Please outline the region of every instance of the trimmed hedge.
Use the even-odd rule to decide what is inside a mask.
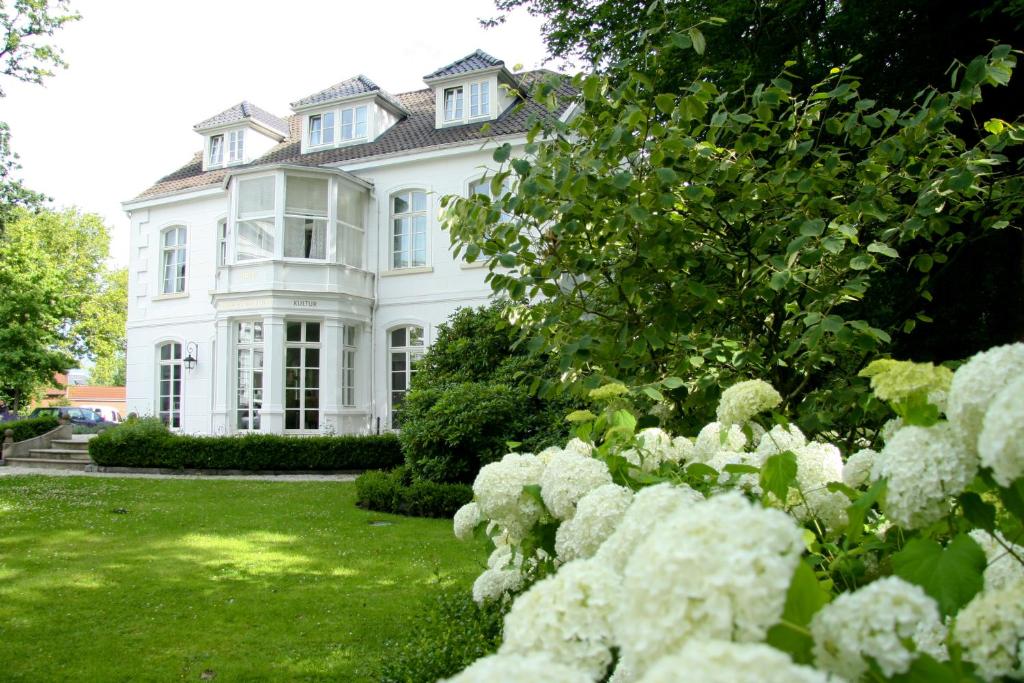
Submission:
[[[280,470],[284,471],[389,469],[402,463],[403,458],[398,440],[394,435],[292,437],[279,435],[209,436],[180,435],[171,433],[155,418],[130,421],[97,436],[89,442],[89,456],[97,465],[108,466],[177,469]]]
[[[473,499],[472,487],[464,484],[444,483],[412,479],[407,468],[399,467],[389,472],[375,471],[365,473],[356,479],[357,505],[370,510],[421,517],[451,518],[458,509]]]
[[[60,425],[59,421],[56,417],[47,415],[34,418],[25,419],[14,421],[0,422],[0,441],[3,440],[4,433],[7,429],[11,429],[14,433],[13,438],[15,442],[24,441],[39,436],[55,429]]]

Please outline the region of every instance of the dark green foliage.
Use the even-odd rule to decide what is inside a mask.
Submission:
[[[394,435],[293,437],[278,435],[252,435],[224,437],[191,436],[172,434],[157,419],[143,419],[129,422],[107,431],[89,442],[90,457],[97,465],[106,466],[183,469],[298,470],[354,470],[391,468],[401,463],[402,457],[398,440]]]
[[[381,660],[379,679],[380,683],[431,683],[454,675],[479,658],[495,652],[500,644],[505,608],[498,602],[479,607],[464,589],[444,591],[422,613],[417,615],[411,624],[409,637],[399,642],[388,643],[386,648],[387,656]]]
[[[531,356],[525,347],[517,346],[518,333],[503,317],[504,304],[497,303],[487,308],[459,309],[439,330],[436,340],[420,363],[411,391],[402,406],[403,423],[400,437],[407,464],[415,477],[440,482],[467,482],[472,480],[482,465],[500,458],[508,451],[508,442],[520,443],[520,450],[535,451],[563,440],[567,432],[563,416],[573,408],[568,398],[539,398],[533,390],[557,376],[557,370],[546,357]]]
[[[418,480],[411,478],[408,468],[400,467],[388,472],[378,471],[368,471],[356,479],[357,504],[365,509],[421,517],[451,518],[458,509],[473,499],[471,486],[457,483],[440,483],[427,480]]]
[[[29,439],[39,436],[55,429],[59,424],[58,418],[51,416],[41,416],[41,417],[26,419],[10,422],[4,422],[0,423],[0,437],[2,437],[4,432],[8,429],[14,430],[13,438],[15,442],[23,441]]]

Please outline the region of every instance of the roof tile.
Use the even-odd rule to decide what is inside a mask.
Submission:
[[[482,70],[504,65],[504,62],[478,49],[472,53],[449,64],[423,77],[425,81]]]
[[[289,129],[286,121],[246,101],[243,101],[195,125],[194,130],[199,131],[235,123],[240,123],[250,119],[283,135],[287,135]]]

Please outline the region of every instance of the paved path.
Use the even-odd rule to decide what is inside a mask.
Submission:
[[[13,466],[0,466],[0,476],[29,475],[56,476],[76,476],[100,478],[135,478],[158,479],[192,479],[215,480],[267,481],[284,482],[319,481],[349,482],[354,481],[357,475],[351,474],[301,474],[267,475],[256,474],[250,475],[202,475],[180,474],[118,473],[96,472],[86,472],[71,470],[29,468]]]

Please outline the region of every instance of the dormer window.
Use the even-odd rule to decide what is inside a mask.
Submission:
[[[446,122],[459,121],[464,118],[463,111],[463,86],[448,88],[444,89],[444,119]]]
[[[216,135],[210,137],[209,158],[209,166],[218,166],[223,164],[223,135]]]
[[[490,109],[489,82],[487,81],[470,84],[470,116],[475,117],[489,115]]]
[[[345,140],[362,139],[367,137],[367,107],[364,105],[356,107],[343,109],[341,113],[342,127],[341,139]]]
[[[328,112],[311,116],[309,117],[309,142],[310,146],[317,146],[327,144],[332,144],[334,141],[334,112]]]
[[[244,161],[244,137],[245,129],[233,131],[228,134],[228,159],[229,163],[236,163]]]

